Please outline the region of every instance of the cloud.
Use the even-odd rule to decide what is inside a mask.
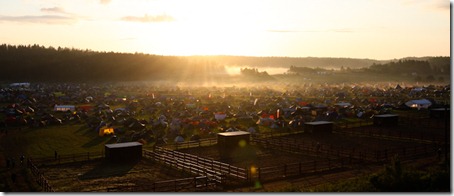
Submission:
[[[305,31],[290,30],[267,30],[267,32],[278,33],[294,33],[303,32]]]
[[[355,32],[351,29],[347,28],[343,28],[341,29],[336,29],[318,30],[274,30],[276,29],[267,30],[267,32],[276,33],[316,33],[329,32],[342,33],[346,33]]]
[[[165,14],[163,15],[159,15],[151,16],[146,14],[142,17],[132,16],[126,16],[121,18],[121,20],[125,21],[134,22],[153,23],[154,22],[170,22],[175,20],[173,17]]]
[[[29,23],[35,23],[56,24],[72,24],[78,21],[77,20],[77,19],[73,17],[62,16],[54,15],[46,15],[30,16],[26,15],[22,16],[1,16],[0,14],[0,21],[12,22]]]
[[[340,29],[330,29],[326,31],[331,32],[335,32],[342,33],[346,33],[355,32],[351,29],[347,28],[344,28]]]
[[[432,6],[432,8],[436,9],[440,9],[445,11],[449,11],[451,7],[451,4],[450,3],[442,2],[437,2],[439,3],[434,3]]]
[[[110,0],[100,0],[100,3],[106,5],[110,3],[112,1]]]
[[[416,6],[425,9],[437,11],[449,11],[450,9],[450,1],[442,0],[433,0],[429,1],[425,0],[405,0],[402,2],[404,5],[411,6]]]
[[[59,7],[52,7],[50,8],[42,8],[39,10],[43,12],[54,13],[60,13],[67,14],[67,12],[65,12],[63,8]]]

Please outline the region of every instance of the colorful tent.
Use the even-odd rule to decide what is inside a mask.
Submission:
[[[101,127],[99,130],[99,136],[109,135],[114,134],[114,129],[111,127]]]

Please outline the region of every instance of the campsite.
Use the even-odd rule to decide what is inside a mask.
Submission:
[[[379,171],[382,167],[398,159],[406,166],[424,170],[441,167],[443,160],[449,159],[449,123],[445,123],[449,116],[450,88],[442,85],[406,86],[399,84],[362,85],[354,84],[316,84],[293,86],[293,90],[283,91],[276,86],[222,86],[218,87],[170,86],[158,86],[154,84],[123,84],[90,86],[81,84],[35,84],[19,89],[13,85],[2,89],[0,98],[3,104],[1,134],[4,162],[8,164],[2,173],[5,178],[4,185],[19,192],[20,186],[13,183],[6,177],[14,171],[21,171],[19,178],[28,188],[21,188],[33,191],[79,192],[92,191],[146,192],[243,191],[275,191],[283,189],[314,190],[323,184],[294,184],[269,189],[274,183],[296,179],[312,178],[316,175],[340,175],[328,183],[339,183],[344,175],[353,177],[352,173],[359,172],[367,176]],[[11,169],[10,162],[20,156],[27,157],[19,168]]]
[[[108,193],[184,194],[253,193],[445,193],[452,192],[452,120],[451,107],[452,97],[451,18],[452,3],[444,0],[425,1],[415,0],[380,1],[254,0],[243,1],[219,0],[82,0],[1,0],[0,27],[1,31],[0,56],[0,191],[7,193]]]

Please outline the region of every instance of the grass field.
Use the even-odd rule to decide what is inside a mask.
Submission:
[[[90,129],[82,124],[75,124],[73,125],[50,126],[42,128],[32,128],[10,129],[7,134],[2,139],[2,146],[7,150],[7,154],[15,152],[24,154],[34,158],[41,157],[49,157],[54,156],[54,151],[56,151],[60,154],[73,154],[88,152],[99,152],[103,150],[105,143],[111,138],[108,136],[104,137],[100,137],[97,132]]]

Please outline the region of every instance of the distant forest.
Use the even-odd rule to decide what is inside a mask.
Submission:
[[[400,60],[382,64],[375,64],[375,63],[368,67],[353,69],[349,67],[341,67],[340,70],[336,70],[336,72],[340,72],[365,73],[372,73],[389,75],[425,75],[429,74],[440,75],[449,75],[451,70],[450,61],[450,57],[432,57],[425,60],[416,60],[408,59]],[[318,73],[323,72],[327,73],[331,72],[335,72],[333,69],[327,69],[318,67],[314,68],[305,67],[291,66],[288,72],[291,73]]]
[[[262,78],[268,78],[266,72],[258,72],[257,68],[276,67],[289,68],[289,73],[310,73],[335,71],[346,72],[362,72],[382,74],[419,74],[450,75],[450,57],[436,57],[408,58],[396,60],[382,61],[367,59],[335,58],[324,58],[306,57],[302,58],[284,57],[258,57],[236,56],[167,56],[137,53],[100,52],[70,48],[62,48],[46,47],[38,45],[13,45],[1,44],[0,49],[0,64],[1,68],[0,77],[3,82],[76,82],[99,81],[158,81],[162,80],[171,81],[195,81],[199,80],[210,81],[222,80],[227,77],[226,66],[234,66],[243,67],[241,74],[250,77],[258,76]]]

